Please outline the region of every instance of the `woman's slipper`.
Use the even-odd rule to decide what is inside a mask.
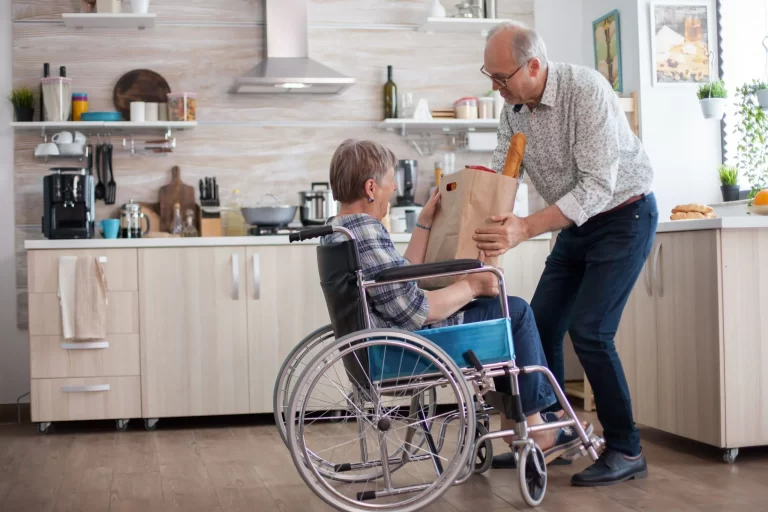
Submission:
[[[542,450],[546,464],[548,465],[558,457],[570,455],[581,447],[582,442],[578,434],[574,428],[570,427],[563,427],[557,431],[554,445],[546,450]]]
[[[492,469],[517,469],[517,464],[513,450],[493,457],[492,464]],[[555,460],[547,461],[548,465],[558,466],[563,465],[571,465],[573,461],[576,457],[562,458],[558,456]],[[543,413],[544,420],[548,423],[561,420],[555,413]],[[594,431],[594,427],[592,423],[587,423],[585,429],[587,437],[590,438]],[[573,427],[565,427],[572,429],[576,439],[579,440],[578,435]]]

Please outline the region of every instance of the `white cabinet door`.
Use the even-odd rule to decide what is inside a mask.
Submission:
[[[142,415],[149,418],[183,416],[241,414],[249,412],[247,324],[245,274],[245,247],[185,248],[139,249]]]
[[[544,268],[546,259],[550,252],[550,240],[531,240],[522,243],[502,256],[500,266],[504,272],[507,295],[520,297],[530,304]]]

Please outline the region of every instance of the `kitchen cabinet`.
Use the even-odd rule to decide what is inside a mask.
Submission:
[[[139,249],[139,269],[141,348],[142,411],[144,418],[238,414],[249,412],[249,386],[247,325],[248,321],[245,279],[246,247],[190,247],[186,248]]]

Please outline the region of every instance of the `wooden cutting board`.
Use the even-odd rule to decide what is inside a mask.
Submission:
[[[148,203],[140,202],[140,211],[146,215],[149,220],[150,224],[150,233],[156,233],[160,232],[161,228],[161,223],[159,213],[159,203]]]
[[[160,215],[160,231],[169,232],[174,214],[174,204],[178,202],[181,206],[182,221],[185,217],[187,208],[197,212],[197,206],[195,200],[195,190],[193,186],[185,185],[181,180],[180,169],[177,165],[172,168],[172,175],[171,182],[160,189],[159,193]]]
[[[117,82],[113,91],[113,102],[115,107],[122,115],[124,120],[130,120],[130,102],[137,101],[163,103],[167,103],[167,95],[171,90],[166,80],[160,75],[152,70],[144,69],[138,69],[130,71],[121,77]]]

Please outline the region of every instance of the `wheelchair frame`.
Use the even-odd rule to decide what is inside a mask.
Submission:
[[[462,368],[435,343],[410,331],[373,328],[368,305],[368,290],[377,287],[439,277],[457,276],[490,271],[498,278],[502,313],[508,320],[509,314],[504,276],[498,268],[466,260],[433,264],[410,265],[403,270],[392,269],[369,281],[364,280],[358,257],[354,233],[343,227],[325,225],[293,233],[289,237],[291,243],[341,232],[355,247],[355,272],[363,310],[364,330],[351,333],[327,345],[307,363],[285,405],[286,390],[281,389],[285,372],[289,370],[289,379],[295,378],[298,362],[309,354],[305,347],[330,338],[328,327],[320,328],[302,341],[286,359],[275,386],[275,416],[284,440],[305,483],[330,505],[349,512],[365,510],[419,510],[440,497],[451,484],[463,484],[474,472],[480,473],[488,469],[492,452],[491,440],[504,437],[517,437],[512,444],[517,461],[521,490],[526,503],[533,507],[542,502],[546,491],[547,470],[542,451],[529,436],[533,433],[573,426],[582,442],[565,456],[585,452],[596,462],[601,443],[590,439],[550,370],[542,366],[517,367],[514,360],[483,365],[470,349],[464,356],[472,365]],[[378,343],[414,349],[414,344],[443,371],[420,374],[418,384],[401,384],[399,377],[372,381],[367,368],[361,368],[366,374],[375,417],[380,455],[379,460],[369,460],[366,438],[360,437],[361,463],[331,464],[306,448],[302,421],[306,414],[306,385],[311,391],[321,376],[319,368],[330,368],[347,354]],[[567,416],[561,421],[529,426],[523,413],[519,395],[518,375],[539,371],[546,376]],[[419,446],[426,443],[430,451],[427,456],[409,453],[416,426],[408,426],[405,442],[392,454],[388,453],[386,439],[389,422],[386,413],[382,415],[380,397],[400,392],[411,395],[409,416],[423,433]],[[435,389],[449,385],[466,399],[458,403],[459,408],[443,420],[436,443],[426,418],[421,400],[425,393],[432,393],[434,403]],[[433,484],[393,488],[391,475],[408,462],[431,459],[437,479]],[[459,464],[443,469],[438,456],[443,447],[448,424],[460,419],[468,446],[460,445]],[[330,485],[323,481],[359,482],[383,479],[385,490],[359,493],[356,500],[334,497]],[[363,419],[369,423],[365,398],[360,395],[366,390],[359,382],[353,385],[351,403],[355,404],[358,433],[362,433]],[[488,415],[494,409],[515,421],[515,429],[489,432]],[[512,395],[508,401],[501,400],[498,392],[491,391],[491,379],[504,376],[510,378]],[[386,497],[396,497],[421,491],[417,499],[393,506],[369,504],[370,500]],[[344,471],[375,469],[374,473],[345,479]],[[483,448],[487,456],[479,468],[472,465]],[[441,485],[445,476],[452,476],[447,485]],[[340,349],[343,355],[334,355]]]

